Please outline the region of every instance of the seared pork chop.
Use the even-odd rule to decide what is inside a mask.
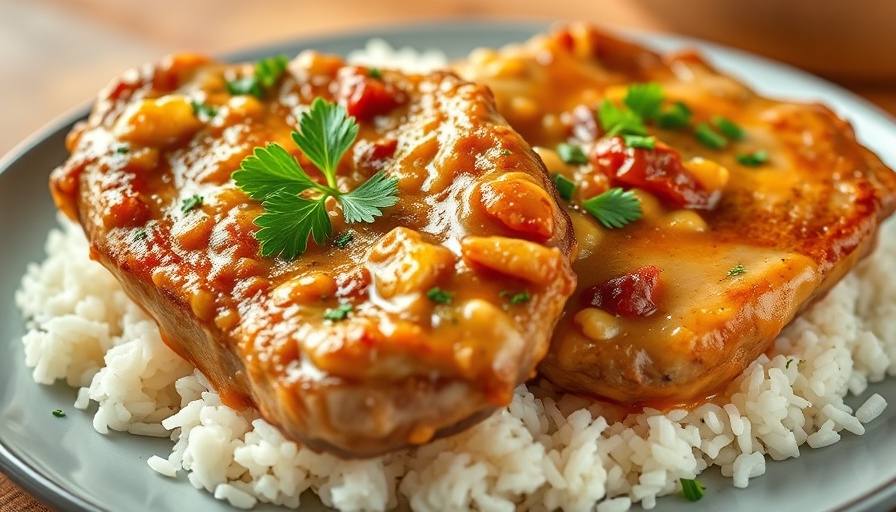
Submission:
[[[734,79],[716,71],[691,50],[666,57],[584,26],[571,26],[503,50],[480,50],[455,66],[463,77],[486,84],[493,90],[500,113],[533,145],[566,189],[566,207],[573,220],[581,251],[573,265],[579,284],[562,317],[540,372],[561,389],[630,404],[665,406],[702,399],[723,387],[769,346],[786,323],[838,281],[872,247],[879,222],[896,209],[896,176],[856,141],[851,127],[823,105],[789,103],[762,98]],[[608,229],[583,208],[588,200],[616,187],[634,192],[644,216],[616,229]]]
[[[369,456],[408,445],[416,445],[475,422],[510,401],[515,386],[532,376],[575,281],[568,260],[575,247],[570,221],[555,199],[553,186],[540,159],[496,112],[489,90],[446,73],[414,75],[349,66],[338,58],[307,52],[290,62],[286,72],[265,84],[264,72],[250,65],[225,65],[200,56],[180,55],[126,73],[105,88],[88,120],[78,125],[67,140],[72,157],[51,175],[51,190],[60,209],[82,224],[91,244],[91,256],[106,266],[157,321],[167,343],[208,377],[227,405],[254,405],[286,434],[313,447],[351,456]],[[398,201],[373,222],[346,225],[335,200],[325,204],[336,235],[320,244],[309,239],[308,249],[294,259],[261,256],[255,222],[264,208],[236,186],[230,176],[255,149],[276,141],[321,183],[324,178],[289,138],[316,98],[338,103],[357,119],[360,135],[335,170],[338,187],[351,191],[379,171],[397,180]]]

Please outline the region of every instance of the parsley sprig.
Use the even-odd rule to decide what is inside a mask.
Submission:
[[[643,213],[640,207],[640,201],[632,190],[625,191],[621,188],[617,187],[608,190],[583,202],[582,206],[584,210],[593,216],[602,224],[609,229],[620,228],[642,217]]]
[[[300,120],[300,131],[291,133],[293,140],[306,156],[324,175],[327,184],[320,184],[311,178],[288,151],[278,144],[272,143],[263,148],[256,148],[254,154],[242,160],[241,167],[232,176],[237,186],[253,199],[261,201],[264,211],[254,222],[261,228],[254,236],[260,243],[262,257],[281,256],[286,259],[293,259],[306,251],[309,236],[319,245],[332,235],[333,230],[326,204],[328,198],[333,197],[341,204],[345,223],[370,222],[382,214],[382,209],[397,203],[397,178],[388,178],[381,170],[351,192],[340,191],[336,181],[336,171],[339,161],[357,138],[358,125],[342,106],[317,98]]]

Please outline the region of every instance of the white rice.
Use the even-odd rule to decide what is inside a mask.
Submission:
[[[260,501],[298,508],[301,493],[312,489],[326,505],[345,511],[391,509],[404,500],[413,510],[550,510],[622,512],[638,502],[645,510],[655,507],[658,497],[680,491],[679,478],[694,478],[713,464],[739,488],[765,472],[767,461],[798,457],[802,445],[818,448],[838,442],[842,435],[861,435],[887,405],[881,395],[873,395],[855,413],[843,402],[847,393],[862,394],[868,384],[896,374],[896,280],[892,279],[891,263],[896,260],[896,221],[884,225],[878,249],[819,302],[784,330],[777,342],[777,355],[759,357],[719,398],[691,410],[649,411],[620,418],[601,405],[553,392],[548,384],[519,386],[510,405],[469,430],[424,446],[368,460],[345,460],[312,451],[286,439],[253,410],[235,411],[224,406],[202,376],[164,345],[152,321],[126,297],[117,283],[101,266],[89,260],[86,242],[79,229],[64,220],[62,229],[49,233],[46,261],[30,266],[15,300],[31,328],[23,340],[28,364],[37,383],[51,383],[60,379],[79,389],[76,407],[85,408],[92,400],[99,405],[93,421],[96,431],[120,430],[142,435],[170,435],[175,444],[167,457],[151,457],[147,465],[165,477],[187,477],[192,484],[239,508],[251,508]]]
[[[49,383],[61,378],[79,388],[77,406],[84,409],[91,400],[99,404],[93,423],[97,431],[120,430],[142,435],[170,435],[175,444],[167,458],[151,457],[147,465],[169,478],[185,473],[191,483],[242,509],[263,501],[297,508],[302,493],[311,488],[326,505],[342,510],[387,510],[404,500],[415,510],[591,510],[622,511],[637,503],[652,509],[658,496],[679,492],[678,478],[693,478],[713,464],[739,488],[765,472],[767,458],[778,460],[799,456],[801,445],[819,448],[838,442],[845,431],[859,436],[883,412],[887,402],[876,393],[854,412],[842,401],[849,391],[861,393],[869,383],[896,374],[896,280],[890,279],[890,262],[896,260],[896,221],[885,224],[876,253],[780,335],[775,357],[760,356],[718,399],[691,410],[652,411],[617,419],[600,405],[552,392],[548,384],[518,387],[511,405],[470,430],[422,447],[368,460],[346,460],[313,452],[286,439],[253,410],[237,412],[223,405],[202,376],[165,346],[151,320],[125,296],[111,275],[87,257],[87,245],[79,228],[63,220],[63,229],[51,231],[47,244],[48,259],[29,268],[16,299],[31,328],[22,341],[36,382]]]

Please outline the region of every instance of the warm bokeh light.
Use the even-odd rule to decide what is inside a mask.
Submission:
[[[891,32],[875,20],[892,20],[893,4],[885,0],[817,3],[811,0],[741,2],[641,0],[555,0],[551,2],[520,0],[405,2],[401,0],[308,2],[289,0],[267,0],[262,4],[237,0],[122,2],[111,0],[5,0],[0,6],[0,67],[6,71],[0,105],[6,121],[0,125],[0,154],[58,115],[86,103],[109,78],[127,67],[179,49],[219,53],[272,42],[388,25],[445,20],[518,21],[584,20],[612,27],[688,34],[773,56],[835,78],[891,110],[896,110],[896,67],[885,44],[894,45]],[[875,48],[867,52],[862,45]]]

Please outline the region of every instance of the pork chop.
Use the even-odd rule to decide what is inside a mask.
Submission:
[[[579,284],[566,309],[539,371],[561,389],[624,403],[663,407],[700,400],[718,391],[768,348],[785,324],[833,285],[872,247],[879,223],[896,208],[896,176],[856,140],[851,127],[823,105],[790,103],[761,97],[740,82],[713,69],[695,51],[685,51],[665,56],[583,25],[573,25],[502,50],[480,49],[455,67],[463,77],[488,85],[494,92],[499,111],[536,149],[567,192],[564,203],[573,221],[581,252],[573,265]],[[585,204],[611,189],[631,192],[640,202],[641,218],[610,229],[586,211]]]
[[[370,456],[408,445],[417,445],[471,424],[510,401],[514,387],[530,377],[546,351],[550,333],[576,283],[568,261],[575,244],[569,218],[557,202],[549,175],[528,144],[497,114],[489,90],[447,73],[411,75],[347,65],[339,58],[307,51],[291,61],[283,74],[266,79],[261,64],[225,65],[197,55],[180,55],[130,71],[113,81],[101,94],[88,120],[78,125],[67,139],[71,157],[51,175],[51,190],[59,208],[82,225],[90,243],[92,257],[106,266],[158,323],[166,343],[205,373],[226,404],[238,407],[253,404],[287,435],[312,447],[350,456]],[[341,105],[359,123],[359,136],[335,170],[337,186],[351,191],[380,171],[397,180],[398,200],[371,223],[346,224],[336,201],[326,203],[335,236],[316,242],[295,257],[262,257],[255,222],[265,207],[236,186],[231,176],[257,148],[276,142],[320,183],[324,178],[289,138],[317,98]]]

